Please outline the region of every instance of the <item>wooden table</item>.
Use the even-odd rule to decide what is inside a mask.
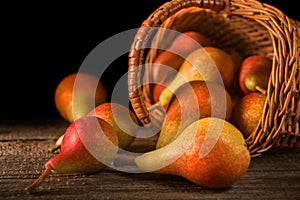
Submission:
[[[55,154],[48,152],[48,148],[54,145],[56,140],[65,130],[69,124],[60,119],[1,119],[0,126],[0,165],[1,169],[0,174],[0,199],[102,199],[177,199],[285,199],[300,199],[300,149],[294,149],[282,150],[265,154],[261,157],[252,158],[251,164],[246,174],[230,188],[218,190],[210,190],[196,185],[180,177],[169,175],[158,175],[147,173],[129,173],[108,169],[98,173],[90,175],[84,175],[76,174],[64,175],[51,173],[33,194],[29,195],[24,192],[24,188],[35,180],[44,169],[44,163]],[[145,146],[145,141],[137,139],[131,146],[138,148]],[[147,148],[153,148],[149,144]]]

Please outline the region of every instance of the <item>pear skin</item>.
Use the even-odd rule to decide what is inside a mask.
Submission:
[[[99,105],[90,112],[89,112],[87,116],[95,116],[99,118],[103,119],[111,125],[114,129],[118,136],[119,146],[121,148],[125,149],[130,146],[130,145],[134,140],[137,128],[138,128],[138,120],[135,114],[128,108],[121,104],[112,102],[108,102]]]
[[[244,59],[241,65],[239,75],[239,85],[241,90],[243,94],[246,94],[255,91],[259,91],[263,93],[265,93],[269,79],[272,68],[272,60],[267,57],[258,55],[252,55]]]
[[[186,83],[181,86],[176,90],[167,110],[165,118],[157,141],[156,148],[160,148],[171,142],[174,138],[184,130],[189,124],[202,118],[209,117],[215,117],[224,119],[228,121],[231,119],[232,107],[231,97],[225,88],[216,83],[212,82],[208,82],[201,80],[196,81],[191,81]]]
[[[157,84],[154,85],[153,90],[153,96],[152,94],[154,102],[158,102],[159,101],[159,97],[161,93],[166,87],[165,85],[157,83]]]
[[[96,106],[108,100],[107,90],[102,82],[97,79],[98,78],[91,74],[83,73],[72,73],[63,78],[59,83],[56,88],[54,97],[55,105],[58,111],[62,118],[69,122],[72,122],[77,119],[84,116],[89,112]]]
[[[111,125],[102,119],[92,116],[87,116],[78,119],[71,123],[64,134],[61,146],[61,152],[48,160],[45,164],[45,170],[38,179],[35,180],[32,184],[25,188],[25,191],[29,194],[43,181],[50,171],[61,174],[82,173],[91,174],[103,170],[106,166],[110,164],[117,154],[118,150],[118,137]]]
[[[165,50],[157,56],[153,63],[151,67],[152,78],[154,83],[164,83],[166,84],[172,80],[175,76],[177,72],[184,60],[181,56],[175,53],[168,50]]]
[[[118,139],[117,135],[115,131],[110,124],[102,119],[90,116],[83,117],[78,119],[68,127],[64,136],[61,147],[61,153],[60,153],[45,163],[45,168],[51,167],[56,173],[93,173],[101,170],[113,159],[116,154],[118,147]],[[102,162],[93,156],[89,150],[90,146],[91,147],[99,148],[99,150],[95,150],[101,158]],[[88,140],[96,140],[97,138],[97,142],[85,142]],[[105,143],[110,143],[114,144],[111,146]]]
[[[186,31],[181,34],[178,35],[174,40],[170,48],[169,49],[176,52],[176,53],[185,58],[187,56],[192,52],[197,49],[201,47],[212,46],[212,44],[209,38],[201,33],[194,31]]]
[[[136,157],[135,162],[136,164],[142,172],[149,172],[159,174],[168,174],[180,176],[198,185],[213,189],[230,187],[240,179],[246,172],[250,164],[250,154],[245,144],[245,141],[240,131],[235,126],[224,120],[210,117],[208,118],[204,118],[192,123],[171,143],[159,149],[148,152]]]
[[[222,50],[218,48],[212,47],[204,47],[197,49],[188,55],[186,59],[180,67],[178,72],[170,84],[162,92],[159,99],[158,103],[162,106],[168,105],[173,94],[176,89],[184,83],[189,81],[196,80],[202,80],[216,82],[220,84],[225,86],[226,89],[230,87],[234,77],[234,63],[232,58],[229,54]]]
[[[106,122],[110,123],[116,132],[118,136],[119,140],[119,147],[125,149],[133,142],[134,138],[135,131],[137,128],[138,120],[137,118],[131,110],[120,104],[116,103],[109,102],[105,102],[100,104],[93,109],[88,113],[87,112],[86,116],[96,116],[96,117],[104,119]],[[60,148],[62,141],[63,136],[62,134],[57,140],[55,145],[48,150],[51,152],[53,152]]]
[[[232,124],[234,125],[241,131],[245,138],[249,137],[255,130],[261,118],[265,104],[266,100],[266,95],[259,92],[250,92],[244,96],[239,100],[238,101],[233,108],[232,115]]]
[[[176,36],[170,47],[164,51],[159,54],[155,59],[152,66],[152,75],[154,83],[167,83],[161,81],[165,80],[166,75],[170,81],[173,79],[183,62],[186,56],[198,48],[206,46],[211,46],[212,44],[210,40],[204,35],[198,32],[192,31],[186,31]],[[172,68],[174,70],[165,69],[168,67]]]

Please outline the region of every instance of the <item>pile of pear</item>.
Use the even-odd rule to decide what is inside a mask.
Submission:
[[[199,109],[199,117],[216,117],[221,118],[231,123],[239,129],[243,135],[245,139],[251,135],[258,124],[263,112],[266,101],[267,89],[272,68],[272,59],[263,55],[243,55],[233,48],[229,50],[225,50],[212,44],[208,37],[200,33],[188,31],[190,32],[184,32],[175,38],[171,46],[159,54],[153,62],[152,67],[154,71],[160,71],[152,74],[152,80],[156,80],[152,87],[151,96],[153,103],[153,108],[160,106],[164,108],[167,112],[159,137],[159,143],[161,138],[169,137],[171,136],[165,136],[165,132],[176,132],[178,131],[169,131],[171,127],[175,130],[178,123],[183,123],[179,132],[198,117],[192,117],[195,113],[195,109]],[[158,143],[158,147],[164,146]],[[174,53],[167,54],[169,51]],[[165,55],[164,59],[160,58]]]
[[[272,60],[264,55],[242,55],[236,49],[225,50],[212,44],[205,35],[195,32],[185,32],[174,39],[170,47],[158,55],[152,66],[155,71],[160,71],[152,74],[152,79],[157,81],[152,88],[152,99],[154,103],[153,108],[160,106],[164,108],[166,112],[156,145],[156,149],[136,158],[136,163],[142,171],[164,174],[171,174],[181,176],[201,186],[209,188],[223,188],[231,186],[245,174],[250,164],[251,157],[245,141],[255,130],[261,118],[266,101],[267,88],[272,67]],[[185,37],[192,34],[195,38]],[[194,35],[202,35],[197,37]]]
[[[264,109],[269,74],[271,71],[272,63],[268,58],[260,55],[250,55],[244,58],[235,50],[228,52],[213,45],[209,38],[202,34],[194,31],[188,31],[175,38],[171,46],[158,55],[152,66],[152,77],[155,82],[152,89],[153,106],[165,110],[166,114],[162,120],[159,130],[155,148],[133,158],[133,164],[143,173],[170,174],[182,177],[202,187],[214,189],[230,187],[241,179],[250,165],[251,155],[244,140],[255,130]],[[70,124],[50,151],[54,153],[59,149],[58,153],[45,162],[45,170],[34,182],[26,187],[25,191],[30,194],[39,186],[50,172],[63,174],[80,173],[92,174],[102,171],[116,159],[119,149],[126,149],[130,147],[134,140],[140,124],[136,116],[129,106],[109,101],[109,96],[104,84],[91,74],[74,73],[66,77],[59,83],[55,92],[55,103],[59,114]],[[80,87],[75,87],[75,80]]]

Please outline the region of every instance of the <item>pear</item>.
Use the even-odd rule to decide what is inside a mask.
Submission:
[[[154,85],[153,88],[153,93],[152,91],[153,100],[154,102],[158,102],[159,100],[160,95],[162,92],[166,87],[167,86],[159,83],[158,83]]]
[[[171,46],[164,51],[159,54],[155,59],[153,63],[154,63],[152,70],[153,78],[154,82],[160,82],[160,81],[165,75],[171,73],[171,70],[166,70],[164,66],[170,67],[175,70],[173,71],[178,71],[178,70],[185,59],[190,53],[197,49],[203,47],[210,46],[212,45],[210,40],[204,35],[198,32],[192,31],[187,31],[175,37],[174,41],[173,41]]]
[[[241,131],[245,138],[250,137],[251,133],[255,131],[256,127],[257,127],[262,115],[266,100],[266,95],[261,93],[262,92],[252,92],[248,93],[244,96],[237,102],[233,108],[232,115],[232,119],[231,121],[233,125],[234,125]]]
[[[267,57],[259,55],[251,55],[244,59],[241,65],[239,75],[239,85],[241,90],[243,94],[246,94],[255,91],[259,91],[265,94],[270,75],[272,68],[272,60]]]
[[[63,119],[69,122],[72,122],[77,119],[84,116],[89,112],[96,106],[108,100],[108,95],[107,90],[104,84],[95,76],[91,74],[86,73],[82,73],[76,72],[78,73],[73,73],[68,75],[61,80],[55,89],[55,95],[54,99],[56,108]]]
[[[130,144],[134,141],[136,132],[138,128],[138,120],[136,116],[130,109],[119,103],[109,102],[107,102],[99,105],[87,114],[89,115],[87,116],[95,116],[104,120],[110,124],[118,135],[119,147],[125,149],[130,146]]]
[[[164,50],[166,51],[161,52],[155,59],[151,66],[152,80],[155,83],[164,83],[166,84],[172,80],[175,76],[179,68],[183,62],[184,58],[177,54],[168,50]]]
[[[109,102],[105,102],[97,106],[88,113],[87,116],[95,116],[99,118],[103,119],[111,125],[114,129],[118,136],[119,143],[119,147],[123,149],[127,149],[134,140],[136,131],[138,127],[138,120],[135,114],[130,110],[124,106],[118,103]],[[50,152],[53,152],[60,148],[63,137],[63,135],[61,135],[57,140],[54,146],[49,149]]]
[[[164,51],[158,54],[153,63],[151,67],[152,78],[153,82],[159,84],[164,85],[168,85],[175,76],[177,72],[187,56],[196,49],[207,46],[211,46],[212,44],[209,38],[202,34],[198,32],[194,31],[186,31],[176,36],[171,45],[171,46]]]
[[[135,163],[142,172],[149,172],[157,174],[168,174],[180,176],[198,185],[208,188],[224,188],[229,187],[239,180],[246,172],[250,163],[250,154],[247,148],[242,134],[237,128],[227,121],[217,118],[208,117],[196,121],[191,124],[171,143],[159,149],[153,150],[138,156],[135,159]]]
[[[179,134],[191,123],[205,117],[215,117],[224,119],[228,121],[231,119],[232,106],[231,105],[231,97],[225,88],[214,82],[208,82],[201,80],[196,80],[185,83],[176,90],[167,110],[163,124],[156,144],[156,148],[160,148],[171,142]]]
[[[212,43],[208,37],[203,34],[199,32],[193,31],[186,31],[181,34],[178,35],[174,40],[172,44],[169,49],[176,52],[178,54],[185,58],[187,56],[192,52],[200,47],[203,47],[212,46]]]
[[[106,166],[110,164],[117,154],[118,150],[118,137],[111,125],[102,119],[92,116],[86,116],[73,121],[65,131],[61,147],[61,152],[48,160],[45,164],[45,170],[38,179],[35,180],[32,184],[25,188],[25,191],[29,194],[43,181],[50,171],[61,174],[80,173],[84,173],[91,174],[103,170]]]
[[[223,50],[215,47],[202,47],[204,48],[199,48],[192,52],[188,56],[181,66],[178,72],[170,84],[162,92],[157,103],[162,106],[168,105],[172,96],[174,91],[181,85],[186,82],[194,80],[198,80],[213,81],[225,86],[225,88],[229,88],[233,80],[234,76],[234,63],[231,56]]]

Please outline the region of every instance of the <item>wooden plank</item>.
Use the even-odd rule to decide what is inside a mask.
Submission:
[[[38,140],[49,139],[56,140],[58,136],[64,133],[65,129],[68,127],[69,123],[61,119],[26,119],[20,118],[22,119],[0,119],[0,141],[11,140]]]
[[[0,124],[0,163],[0,199],[116,199],[208,199],[246,199],[250,198],[265,199],[300,199],[300,150],[287,150],[269,153],[257,158],[253,158],[248,171],[238,182],[228,189],[214,190],[210,190],[196,185],[183,178],[171,175],[159,175],[147,173],[129,173],[107,169],[99,173],[87,175],[77,174],[64,175],[51,173],[37,189],[34,193],[29,196],[22,190],[43,172],[45,162],[55,154],[48,152],[48,148],[54,144],[56,139],[66,127],[67,123],[60,120],[55,119],[53,120],[31,120],[19,122],[6,122]],[[150,150],[153,146],[154,138],[150,140],[137,139],[132,145],[132,149],[137,149],[141,152]]]

